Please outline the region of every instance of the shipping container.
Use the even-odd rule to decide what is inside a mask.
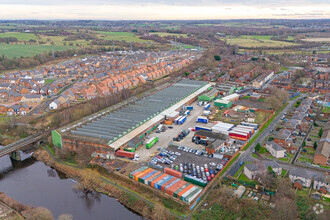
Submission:
[[[184,116],[180,116],[178,117],[174,120],[175,124],[178,124],[179,120]]]
[[[160,190],[161,190],[161,186],[168,181],[173,178],[175,178],[173,176],[169,175],[168,175],[160,181],[159,181],[154,185],[156,186],[157,184],[157,188]]]
[[[208,128],[200,126],[196,126],[195,129],[195,131],[202,130],[208,131],[212,131],[212,129],[210,128]]]
[[[181,200],[182,200],[182,195],[188,191],[195,186],[191,184],[189,184],[186,188],[179,193],[177,194],[177,198]]]
[[[149,185],[150,180],[151,180],[161,173],[162,172],[158,171],[156,172],[152,175],[146,179],[145,180],[145,184],[148,185]]]
[[[149,149],[156,143],[158,142],[159,138],[157,137],[153,137],[149,139],[146,143],[146,148]]]
[[[142,183],[144,183],[144,179],[142,179],[151,173],[155,171],[155,170],[150,168],[150,170],[146,169],[149,170],[142,175],[138,177],[138,181]]]
[[[180,125],[184,123],[185,122],[187,117],[186,116],[182,116],[178,121],[177,124],[181,124]]]
[[[204,107],[204,110],[208,110],[209,109],[211,105],[210,104],[206,104]]]
[[[253,123],[241,122],[241,125],[252,127],[255,127],[253,128],[258,129],[258,124]]]
[[[130,173],[129,176],[131,178],[133,178],[133,174],[140,172],[146,169],[148,169],[148,167],[146,166],[144,166]]]
[[[193,111],[193,106],[187,106],[186,109],[191,111],[192,109]]]
[[[151,186],[155,188],[156,188],[155,185],[155,183],[159,181],[160,180],[161,180],[169,174],[164,174],[164,173],[157,178],[151,182]]]
[[[176,178],[181,178],[182,177],[182,173],[178,171],[168,168],[164,168],[164,172],[173,176],[178,177]]]
[[[186,181],[202,187],[205,187],[207,185],[207,181],[205,181],[203,180],[192,176],[184,175],[184,180]]]
[[[135,155],[135,154],[134,152],[130,152],[121,150],[117,150],[116,152],[116,156],[125,157],[125,158],[129,158],[133,159]]]
[[[249,134],[247,135],[250,137],[252,133],[251,131],[246,129],[238,128],[236,128],[236,127],[232,129],[231,132],[237,132]]]
[[[182,194],[181,199],[183,201],[185,201],[185,198],[192,192],[198,188],[199,187],[194,186],[188,190],[184,193]]]
[[[165,192],[165,188],[175,181],[179,179],[175,177],[166,182],[161,186],[161,190]]]
[[[138,178],[141,178],[145,176],[144,174],[148,174],[154,170],[151,168],[149,168],[145,170],[144,171],[139,173],[140,174],[135,175],[134,179],[137,181],[140,179]]]
[[[203,116],[199,116],[196,118],[196,122],[201,123],[208,123],[208,121],[207,117]]]
[[[166,193],[171,196],[174,196],[174,192],[176,191],[184,185],[186,184],[186,182],[181,180],[177,182],[177,183],[170,187],[166,190]]]
[[[178,194],[185,189],[190,185],[192,184],[185,182],[185,184],[180,188],[173,193],[173,196],[176,198],[180,199],[180,197],[178,197]]]
[[[181,180],[178,178],[176,179],[166,186],[165,186],[163,191],[166,193],[167,189],[178,182],[179,181]],[[163,188],[162,187],[162,189],[163,189]]]
[[[186,197],[186,202],[190,203],[192,201],[199,195],[202,190],[200,189],[202,188],[198,188],[195,190],[190,194]]]
[[[188,111],[185,111],[185,115],[187,116],[190,115],[190,110],[186,110]]]
[[[152,182],[156,179],[163,175],[162,171],[161,173],[160,171],[159,173],[155,175],[151,178],[148,180],[148,185],[151,186]]]
[[[142,178],[144,182],[143,183],[147,185],[148,184],[147,179],[154,175],[154,174],[158,172],[159,171],[155,170],[153,171],[147,175]]]

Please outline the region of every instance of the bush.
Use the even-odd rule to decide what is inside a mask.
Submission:
[[[320,136],[318,137],[322,137],[323,133],[323,129],[322,127],[319,131],[318,135]]]
[[[317,147],[317,143],[315,141],[313,146],[315,150]]]
[[[217,61],[221,61],[221,57],[218,55],[214,55],[214,59]]]
[[[255,151],[258,152],[260,151],[261,147],[260,143],[257,143],[255,147]]]

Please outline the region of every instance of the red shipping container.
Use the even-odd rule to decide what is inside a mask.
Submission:
[[[182,173],[178,171],[168,168],[165,168],[164,171],[165,173],[169,174],[178,178],[182,178]]]
[[[165,187],[167,186],[176,180],[177,178],[175,178],[175,177],[171,179],[162,185],[161,188],[162,191],[165,191]]]
[[[154,187],[154,184],[169,174],[164,174],[154,180],[153,182],[152,180],[151,186]]]
[[[121,150],[117,150],[119,151],[116,151],[116,156],[119,156],[129,158],[134,158],[135,154],[134,152],[130,152]]]
[[[166,193],[169,195],[173,196],[173,193],[184,185],[186,184],[186,182],[181,180],[179,181],[172,186],[167,189]]]
[[[177,198],[180,199],[181,199],[181,196],[186,192],[193,187],[195,186],[191,184],[179,193]]]

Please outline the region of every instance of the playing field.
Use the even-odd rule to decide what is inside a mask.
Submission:
[[[61,51],[69,49],[74,47],[65,46],[61,46],[41,45],[33,45],[15,44],[0,44],[0,55],[5,55],[9,58],[20,57],[28,57],[36,55],[44,52],[48,52],[54,49],[54,51]]]
[[[38,38],[35,34],[31,33],[25,33],[13,32],[10,32],[6,33],[0,33],[0,38],[4,38],[13,37],[17,38],[18,41],[22,41],[37,40]]]
[[[109,40],[121,41],[132,42],[152,42],[147,40],[146,40],[138,38],[140,37],[134,34],[135,33],[125,32],[115,32],[99,31],[95,31],[96,34],[97,32],[97,37],[98,37],[102,39]]]
[[[233,37],[229,36],[225,38],[219,38],[222,40],[226,40],[228,44],[232,45],[236,45],[249,48],[268,47],[284,47],[297,45],[299,45],[294,43],[281,41],[272,40],[270,39],[274,36],[266,35],[259,35],[261,36],[253,35],[249,36],[245,35],[244,35],[237,37]]]

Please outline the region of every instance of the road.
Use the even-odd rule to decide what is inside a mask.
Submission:
[[[272,130],[274,130],[279,121],[284,114],[285,113],[289,111],[297,101],[298,99],[293,99],[295,100],[288,101],[288,105],[276,116],[272,122],[255,141],[249,148],[242,152],[238,158],[231,166],[226,175],[234,176],[237,171],[238,171],[239,167],[239,163],[242,161],[246,162],[255,160],[256,159],[252,157],[252,154],[254,150],[255,145],[258,143],[262,143],[265,138],[269,135]],[[303,98],[307,96],[303,93],[299,99],[303,99]],[[254,134],[255,135],[258,133]]]

